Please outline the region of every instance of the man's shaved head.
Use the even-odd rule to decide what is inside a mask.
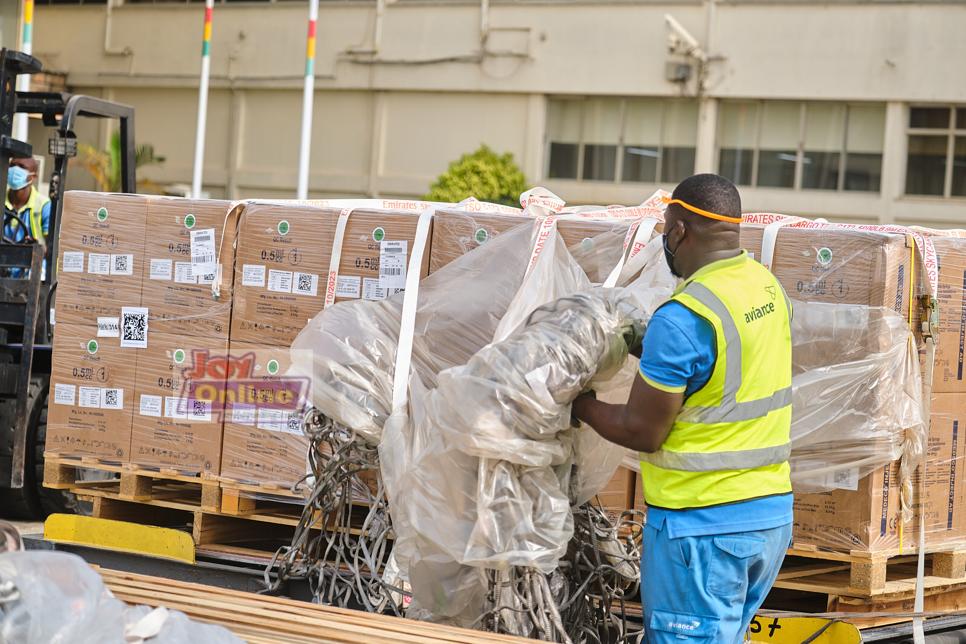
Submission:
[[[702,210],[729,217],[741,218],[741,200],[737,189],[731,181],[719,175],[706,173],[694,175],[684,180],[675,188],[672,197]],[[732,228],[737,230],[737,224],[714,220],[691,212],[677,204],[671,204],[668,209],[672,215],[681,218],[698,231],[702,232],[706,229],[723,229]]]

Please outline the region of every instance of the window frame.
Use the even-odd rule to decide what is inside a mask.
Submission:
[[[882,133],[883,150],[880,154],[879,188],[875,190],[845,190],[845,183],[849,153],[847,144],[848,140],[850,111],[853,107],[870,105],[881,106],[885,112],[886,104],[873,101],[815,101],[772,99],[727,99],[722,101],[715,129],[715,171],[721,173],[721,130],[722,119],[720,112],[729,105],[748,104],[755,106],[754,123],[754,136],[750,177],[749,184],[740,184],[750,188],[841,194],[882,194],[882,161],[884,158],[885,126]],[[797,104],[799,111],[799,117],[793,185],[789,187],[758,186],[762,132],[763,112],[767,103],[784,103]],[[829,150],[840,154],[835,189],[811,188],[803,188],[806,131],[808,104],[818,104],[841,105],[845,107],[842,138],[839,147],[835,150]]]
[[[905,117],[906,150],[905,157],[905,170],[903,178],[903,196],[916,198],[949,199],[966,199],[966,195],[952,195],[952,185],[954,166],[956,137],[966,138],[966,128],[957,128],[958,109],[966,109],[966,105],[951,103],[910,103],[907,107]],[[911,136],[946,136],[946,153],[942,195],[934,195],[910,193],[906,192],[908,182],[909,160],[908,144]],[[912,110],[917,109],[945,108],[950,116],[946,128],[934,128],[912,127],[911,122]]]
[[[552,181],[574,181],[587,184],[618,185],[649,185],[662,183],[662,177],[666,144],[665,136],[668,108],[674,104],[690,101],[697,104],[696,99],[684,98],[645,96],[595,96],[549,95],[547,99],[544,149],[545,157],[543,172],[544,179]],[[584,169],[585,147],[588,143],[585,139],[583,107],[586,101],[593,98],[619,101],[619,136],[616,145],[615,173],[613,180],[601,179],[583,179]],[[641,99],[654,101],[660,105],[659,140],[657,144],[658,155],[655,166],[655,178],[650,181],[623,180],[624,156],[626,144],[626,131],[628,108],[628,101]],[[552,139],[550,135],[550,125],[549,121],[551,105],[555,101],[573,101],[581,104],[580,125],[578,130],[576,177],[550,177]],[[694,150],[697,151],[699,116],[694,121]]]

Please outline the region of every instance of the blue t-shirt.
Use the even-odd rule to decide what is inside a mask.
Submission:
[[[669,392],[683,392],[686,398],[704,386],[710,378],[717,356],[717,346],[713,327],[708,321],[676,301],[669,301],[656,311],[646,329],[640,366],[641,377],[652,387]],[[659,529],[666,525],[669,538],[692,537],[769,529],[782,526],[792,521],[792,494],[782,494],[728,504],[696,509],[676,510],[648,507],[648,523]]]

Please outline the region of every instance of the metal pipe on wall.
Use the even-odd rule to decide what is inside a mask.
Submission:
[[[32,54],[32,40],[34,4],[34,0],[24,0],[23,5],[22,24],[23,22],[20,49],[24,54]],[[14,130],[13,135],[16,140],[27,141],[28,135],[28,114],[20,113],[15,116]],[[16,88],[18,92],[25,92],[30,90],[30,74],[22,74],[17,77]]]
[[[197,199],[201,197],[204,154],[207,105],[210,70],[210,44],[212,29],[213,7],[214,0],[206,0],[204,19],[202,54],[202,64],[199,88],[198,110],[193,173],[192,186],[192,197]]]
[[[308,181],[311,146],[312,123],[314,102],[314,69],[316,42],[316,31],[318,15],[318,0],[310,0],[306,52],[304,88],[303,93],[301,134],[298,172],[297,199],[306,199],[308,194]]]

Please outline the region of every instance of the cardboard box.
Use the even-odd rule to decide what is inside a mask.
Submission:
[[[504,232],[522,225],[535,226],[536,220],[529,217],[491,213],[469,213],[457,210],[439,210],[434,218],[430,265],[430,273],[435,272],[459,257],[471,251]],[[622,242],[631,221],[585,220],[574,220],[562,219],[557,222],[558,230],[566,245],[576,253],[593,251],[594,238],[610,232]],[[621,246],[615,246],[616,253],[611,257],[598,258],[606,268],[605,277],[617,262]],[[596,266],[583,266],[592,272],[591,278],[596,280],[603,271]],[[659,233],[663,226],[659,225],[654,230]]]
[[[301,479],[306,474],[309,440],[301,431],[301,408],[296,402],[283,408],[265,402],[284,387],[290,390],[298,388],[307,396],[309,383],[284,376],[292,361],[289,348],[237,342],[232,339],[229,352],[229,376],[226,390],[229,400],[227,404],[221,465],[221,475],[228,479],[253,483],[266,483],[287,487]]]
[[[225,201],[157,197],[150,200],[147,207],[147,231],[143,269],[142,299],[149,311],[151,331],[228,339],[232,297],[231,287],[234,269],[233,236],[237,227],[229,225],[228,238],[222,245],[222,236],[230,203]],[[211,284],[216,275],[214,268],[221,265],[222,277],[220,298],[214,299]],[[226,256],[217,257],[220,249],[227,249]]]
[[[779,229],[776,242],[772,270],[792,300],[883,306],[893,309],[908,318],[909,298],[917,293],[910,274],[911,240],[902,235],[850,230],[787,228]],[[742,224],[740,245],[760,261],[764,225]],[[921,271],[916,269],[916,283]]]
[[[606,487],[596,495],[596,499],[604,511],[611,520],[616,522],[624,511],[635,508],[635,491],[638,477],[636,472],[620,465]]]
[[[148,347],[138,351],[130,463],[149,468],[167,468],[185,472],[218,474],[221,457],[223,410],[221,401],[225,390],[226,364],[228,360],[228,340],[214,336],[209,338],[152,332]]]
[[[287,347],[299,332],[323,307],[339,210],[265,203],[248,205],[241,219],[236,262],[231,338],[238,341]],[[347,222],[342,244],[338,275],[334,282],[335,302],[351,299],[381,300],[403,289],[419,217],[407,212],[359,210],[352,212]],[[430,254],[426,249],[420,276],[428,273]]]
[[[954,238],[932,237],[939,260],[939,284],[938,295],[939,317],[939,332],[936,345],[934,375],[932,384],[934,393],[957,393],[966,394],[966,369],[964,369],[964,357],[966,357],[966,238]]]
[[[148,197],[136,195],[67,191],[64,198],[63,216],[60,228],[57,285],[55,300],[56,323],[61,324],[97,324],[99,317],[118,319],[122,306],[138,307],[141,303],[141,278],[143,269],[145,230]]]
[[[843,489],[823,493],[795,495],[794,541],[841,551],[859,550],[870,551],[897,549],[899,544],[899,463],[895,462],[861,479],[843,476]],[[931,425],[926,448],[924,502],[920,505],[920,475],[918,471],[912,476],[913,505],[925,522],[927,548],[966,540],[966,487],[963,480],[963,468],[966,464],[966,444],[962,430],[966,421],[966,401],[956,394],[937,394],[932,397]],[[919,526],[917,519],[903,525],[903,547],[914,547],[918,544]]]
[[[47,426],[46,452],[60,456],[94,457],[107,462],[126,463],[130,452],[137,350],[120,347],[116,339],[98,338],[96,325],[75,325],[62,323],[57,325],[54,340]]]

